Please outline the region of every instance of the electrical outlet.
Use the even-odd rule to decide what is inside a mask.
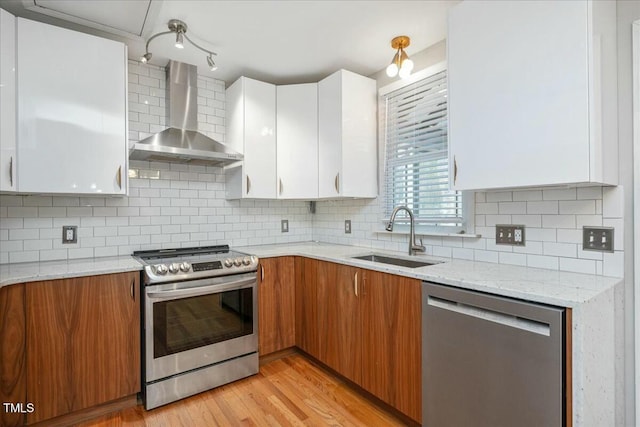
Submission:
[[[518,246],[525,246],[525,225],[496,225],[496,244],[500,244]]]
[[[288,220],[284,219],[282,220],[281,221],[281,232],[284,233],[289,232],[289,227]]]
[[[77,243],[77,226],[63,226],[62,229],[62,243],[65,244]]]
[[[613,248],[614,246],[614,228],[610,227],[585,227],[583,229],[583,250],[607,252],[614,252]]]
[[[351,234],[351,220],[345,220],[345,234]]]

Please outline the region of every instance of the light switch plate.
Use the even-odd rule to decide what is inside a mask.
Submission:
[[[525,225],[496,225],[496,244],[510,245],[515,246],[525,246]]]
[[[289,232],[289,227],[288,220],[284,219],[282,220],[281,221],[281,232],[284,233]]]
[[[351,234],[351,229],[352,231],[351,224],[351,220],[345,220],[345,234]]]
[[[614,227],[591,227],[583,226],[583,250],[591,251],[610,252],[614,252]]]
[[[65,244],[70,244],[77,243],[77,226],[63,226],[62,229],[62,243]]]

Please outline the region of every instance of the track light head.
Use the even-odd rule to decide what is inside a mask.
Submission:
[[[207,63],[210,69],[210,71],[214,71],[218,68],[213,59],[211,55],[210,55],[208,56],[207,57]]]

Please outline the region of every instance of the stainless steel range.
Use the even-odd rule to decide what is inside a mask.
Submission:
[[[230,250],[227,245],[151,251],[136,251],[133,255],[144,264],[143,276],[144,292],[144,364],[143,368],[145,409],[150,409],[257,373],[259,369],[257,347],[257,257]]]

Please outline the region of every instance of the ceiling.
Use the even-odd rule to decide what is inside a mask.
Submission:
[[[137,59],[143,54],[146,39],[158,32],[166,30],[169,19],[181,19],[188,24],[187,35],[203,47],[216,52],[217,71],[208,71],[205,54],[185,42],[185,49],[175,49],[171,34],[156,38],[151,42],[152,64],[163,66],[171,59],[198,65],[201,72],[230,83],[242,75],[278,84],[318,81],[341,67],[365,75],[370,75],[386,67],[394,54],[389,41],[397,35],[409,35],[412,41],[406,52],[411,55],[445,39],[447,10],[458,1],[247,1],[160,0],[0,0],[0,5],[16,15],[52,23],[124,41],[129,46],[129,58]]]

